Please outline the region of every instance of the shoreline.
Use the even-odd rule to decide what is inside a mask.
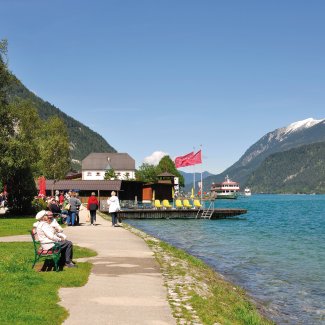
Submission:
[[[214,288],[210,288],[216,284],[216,283],[226,291],[221,295],[219,304],[227,305],[222,298],[227,299],[226,295],[231,294],[234,306],[238,299],[247,305],[248,310],[255,312],[258,315],[250,318],[259,317],[261,318],[253,320],[250,324],[275,324],[270,318],[270,311],[266,309],[265,305],[254,298],[245,290],[239,286],[233,283],[224,276],[200,259],[159,239],[152,236],[137,228],[126,223],[123,223],[123,228],[142,238],[153,252],[160,266],[167,292],[167,299],[173,312],[173,315],[179,324],[186,324],[189,322],[195,324],[211,324],[207,321],[202,321],[202,316],[206,312],[200,311],[199,305],[212,299]],[[103,218],[110,218],[105,213]],[[220,324],[214,321],[212,324]],[[240,324],[237,321],[233,324]],[[200,300],[196,302],[195,299]]]

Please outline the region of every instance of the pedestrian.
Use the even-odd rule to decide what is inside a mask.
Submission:
[[[74,226],[76,221],[76,215],[78,211],[81,204],[81,201],[77,198],[76,197],[76,192],[71,192],[71,195],[69,199],[70,208],[68,212],[67,223],[68,226]]]
[[[112,191],[111,193],[111,197],[107,199],[107,204],[109,208],[109,213],[111,214],[112,222],[112,226],[117,227],[117,221],[118,217],[117,216],[117,212],[120,211],[120,206],[118,197],[116,195],[115,191]]]
[[[91,225],[94,225],[95,227],[96,219],[96,211],[98,210],[99,204],[99,203],[95,195],[95,192],[92,192],[90,198],[89,196],[87,204],[87,208],[89,211],[90,215],[90,219]]]
[[[64,192],[60,192],[59,199],[59,205],[61,209],[62,209],[65,198],[64,196]]]
[[[54,196],[53,198],[51,198],[48,205],[48,209],[54,214],[59,215],[61,214],[61,209],[58,203],[55,198]]]

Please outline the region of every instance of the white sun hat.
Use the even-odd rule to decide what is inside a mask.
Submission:
[[[45,210],[42,210],[37,213],[35,218],[38,220],[39,220],[44,217],[47,213]]]

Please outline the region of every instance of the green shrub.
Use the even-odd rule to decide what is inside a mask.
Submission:
[[[38,211],[45,210],[47,207],[47,201],[46,203],[45,198],[39,197],[35,197],[32,202],[32,206],[35,210],[35,212],[40,212]]]

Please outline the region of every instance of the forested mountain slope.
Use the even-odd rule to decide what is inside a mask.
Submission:
[[[295,122],[286,127],[280,128],[268,133],[250,147],[238,161],[220,174],[208,177],[205,181],[204,188],[205,190],[209,190],[209,185],[213,182],[223,181],[227,174],[230,178],[240,183],[241,189],[245,186],[247,180],[251,173],[255,171],[267,157],[274,153],[284,151],[304,145],[325,141],[325,119],[317,120],[310,118],[302,121]]]
[[[53,105],[40,98],[30,91],[14,76],[12,76],[9,92],[9,99],[12,101],[18,98],[31,101],[38,111],[41,118],[46,119],[51,116],[56,115],[63,119],[66,125],[67,125],[70,142],[70,147],[71,157],[74,168],[79,169],[81,160],[85,158],[90,152],[116,152],[116,150],[110,145],[107,142],[103,137],[78,121],[69,116]]]
[[[251,174],[246,183],[254,193],[262,192],[267,193],[325,193],[325,142],[321,142],[313,144],[306,145],[283,152],[273,154],[266,158],[260,166]]]

